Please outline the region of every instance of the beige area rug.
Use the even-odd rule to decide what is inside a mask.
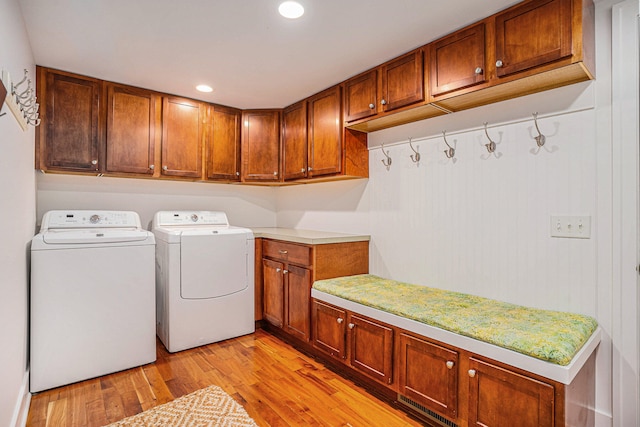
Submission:
[[[105,427],[219,427],[257,427],[257,423],[246,413],[245,409],[218,386],[210,386],[145,411],[141,413],[111,424]]]

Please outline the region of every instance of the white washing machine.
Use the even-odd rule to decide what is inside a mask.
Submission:
[[[135,212],[113,211],[49,211],[44,215],[40,231],[32,240],[31,253],[30,337],[30,392],[37,392],[156,361],[154,268],[155,240],[152,233],[141,228],[139,216]]]
[[[155,214],[152,229],[156,237],[156,264],[157,334],[169,352],[175,352],[255,332],[254,299],[254,236],[250,229],[230,226],[225,212],[203,211],[160,211]]]

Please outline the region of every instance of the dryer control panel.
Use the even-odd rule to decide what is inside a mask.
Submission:
[[[182,225],[189,226],[197,225],[220,226],[229,226],[228,219],[224,212],[216,211],[161,211],[156,214],[155,226],[178,226]]]

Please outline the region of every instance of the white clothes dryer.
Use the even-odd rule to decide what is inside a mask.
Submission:
[[[30,337],[30,392],[36,392],[88,379],[156,361],[154,265],[155,241],[152,233],[141,228],[138,213],[126,211],[76,211],[49,211],[43,217],[40,232],[33,238],[31,248]]]
[[[255,332],[254,297],[254,236],[250,229],[230,226],[225,212],[205,211],[160,211],[155,214],[152,224],[152,230],[156,237],[156,265],[157,335],[169,352],[175,352]]]

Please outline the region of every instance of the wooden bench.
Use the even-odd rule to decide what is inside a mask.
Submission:
[[[589,316],[530,308],[465,294],[394,281],[367,274],[317,281],[312,287],[313,309],[313,346],[336,359],[342,359],[347,366],[376,380],[398,394],[398,401],[447,425],[494,425],[502,419],[507,425],[517,419],[517,425],[528,426],[594,425],[595,368],[594,353],[600,339],[601,331],[594,319]],[[339,348],[344,340],[344,351]]]

